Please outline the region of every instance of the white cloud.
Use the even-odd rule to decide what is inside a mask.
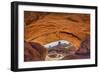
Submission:
[[[70,42],[63,40],[58,40],[60,41],[55,41],[47,44],[43,46],[47,48],[50,46],[54,46],[58,44],[58,42],[64,43],[68,44]]]

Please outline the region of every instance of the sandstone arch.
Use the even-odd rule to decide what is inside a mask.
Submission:
[[[42,45],[46,44],[53,41],[59,40],[59,38],[63,40],[66,40],[70,42],[77,48],[79,48],[81,42],[89,36],[90,36],[90,15],[88,14],[77,14],[71,13],[73,14],[67,13],[62,13],[64,14],[60,13],[61,14],[57,13],[48,13],[42,12],[44,13],[40,12],[29,12],[25,14],[25,22],[26,26],[25,24],[25,40],[29,42],[36,42],[41,44]],[[28,20],[29,21],[32,21],[29,24],[28,26]],[[34,18],[36,18],[35,20],[34,22]],[[28,15],[26,15],[26,14],[30,14]]]
[[[32,39],[31,38],[31,42],[36,42],[42,44],[40,45],[44,45],[51,42],[60,40],[64,40],[68,41],[72,44],[74,44],[74,46],[78,49],[80,45],[81,39],[73,34],[65,32],[61,32],[57,33],[58,32],[51,32],[53,33],[46,34],[36,37]]]

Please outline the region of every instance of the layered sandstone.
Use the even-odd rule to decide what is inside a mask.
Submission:
[[[26,42],[25,43],[25,54],[24,52],[25,61],[36,61],[45,60],[48,50],[42,46],[51,42],[61,40],[65,40],[69,42],[74,46],[69,48],[71,49],[67,50],[71,53],[75,53],[73,54],[71,54],[64,57],[63,60],[68,59],[78,59],[89,58],[90,46],[90,16],[89,14],[85,14],[69,13],[58,13],[42,12],[37,12],[25,11],[24,16],[24,37]],[[87,49],[88,47],[88,51]]]
[[[25,40],[28,41],[40,43],[42,45],[44,45],[53,41],[56,41],[60,39],[69,41],[70,42],[76,47],[79,48],[81,41],[82,41],[87,38],[90,34],[89,31],[90,33],[90,15],[88,14],[77,14],[61,13],[47,13],[43,12],[45,13],[39,12],[25,12]]]

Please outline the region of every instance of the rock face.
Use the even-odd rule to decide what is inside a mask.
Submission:
[[[38,43],[30,42],[30,43],[32,47],[33,48],[37,51],[38,51],[41,57],[41,60],[45,60],[45,58],[48,52],[48,49],[47,49],[43,46]]]
[[[70,55],[66,55],[63,59],[63,60],[72,59],[78,59],[89,58],[90,56],[90,38],[86,38],[89,37],[90,37],[90,15],[88,14],[71,13],[61,13],[39,12],[24,11],[24,35],[25,41],[28,41],[26,42],[25,43],[25,48],[24,52],[25,50],[24,58],[25,56],[25,61],[38,61],[42,60],[41,61],[45,60],[46,55],[48,52],[48,50],[47,49],[43,47],[43,45],[48,44],[48,43],[60,40],[65,40],[69,42],[74,46],[72,48],[71,46],[67,52],[70,52]],[[54,56],[56,55],[51,55]]]
[[[90,58],[90,38],[89,37],[87,38],[81,42],[80,47],[77,51],[74,51],[74,54],[71,54],[64,57],[63,60],[78,59],[85,59]]]
[[[80,46],[81,41],[85,39],[86,37],[90,35],[90,15],[88,14],[79,14],[75,13],[77,14],[71,13],[51,13],[41,12],[37,12],[25,11],[25,15],[24,13],[25,17],[24,15],[25,21],[24,20],[25,24],[25,40],[29,42],[31,41],[32,42],[36,42],[41,44],[44,45],[51,42],[59,40],[59,39],[66,40],[72,43],[75,47],[79,48]]]
[[[34,12],[25,11],[25,17],[24,15],[25,21],[24,19],[25,25],[30,25],[30,24],[35,22],[39,19],[43,18],[43,17],[48,14],[50,13],[46,13]]]
[[[24,46],[24,60],[25,62],[30,61],[41,61],[45,60],[46,55],[47,53],[47,49],[45,48],[41,45],[37,43],[32,42],[32,43],[27,42],[23,42],[25,43]]]
[[[64,57],[62,60],[68,60],[81,59],[89,59],[91,57],[89,55],[85,56],[84,55],[80,55],[72,54],[74,55],[69,55]]]
[[[87,38],[83,41],[82,42],[80,45],[80,47],[76,53],[76,54],[83,55],[89,55],[90,53],[90,38],[89,37]]]

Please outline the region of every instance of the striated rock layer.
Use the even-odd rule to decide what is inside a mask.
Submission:
[[[79,48],[81,41],[87,38],[90,34],[90,15],[88,14],[82,14],[66,13],[50,13],[42,12],[44,13],[40,12],[31,12],[25,11],[25,16],[24,14],[25,22],[25,30],[24,32],[25,36],[24,36],[26,41],[31,42],[29,41],[34,42],[36,42],[42,44],[40,45],[44,45],[51,42],[59,40],[59,39],[66,40],[72,43],[75,47]]]
[[[90,15],[88,14],[66,13],[58,13],[42,12],[38,12],[24,11],[24,32],[25,48],[24,52],[25,51],[24,55],[25,59],[23,60],[28,61],[36,61],[45,60],[48,50],[42,46],[44,45],[54,41],[63,40],[65,40],[69,42],[73,45],[75,50],[74,52],[75,54],[64,57],[64,59],[71,59],[88,58],[89,56],[90,55],[86,55],[86,53],[91,54],[89,53],[90,51],[90,38],[87,37],[90,37]],[[72,47],[69,51],[73,52]],[[84,56],[85,53],[86,56]],[[88,47],[88,51],[87,49]]]

